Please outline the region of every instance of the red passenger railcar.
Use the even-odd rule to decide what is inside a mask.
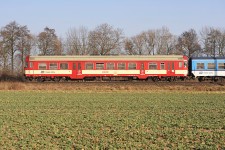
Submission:
[[[187,76],[188,72],[187,63],[188,59],[186,56],[178,55],[168,55],[138,56],[128,55],[124,56],[123,55],[119,56],[27,56],[26,59],[25,75],[26,79],[31,80],[36,80],[41,82],[47,80],[59,81],[62,80],[93,80],[97,79],[102,80],[120,80],[147,79],[151,79],[155,81],[163,79],[169,80],[178,79],[183,79]]]

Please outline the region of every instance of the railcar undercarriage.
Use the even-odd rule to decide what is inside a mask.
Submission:
[[[215,76],[217,77],[205,76],[199,76],[201,77],[197,77],[198,81],[200,82],[207,81],[211,81],[216,82],[221,80],[221,82],[224,78],[225,77]]]
[[[134,76],[102,76],[91,76],[85,77],[82,79],[72,79],[69,77],[63,77],[59,76],[55,77],[45,76],[35,77],[29,76],[31,77],[25,77],[25,81],[30,82],[43,82],[47,81],[56,82],[66,82],[70,81],[85,82],[92,81],[101,82],[105,82],[122,81],[142,81],[159,82],[167,82],[182,81],[189,80],[189,78],[185,77],[163,76],[150,76],[145,79],[139,79],[138,77]]]

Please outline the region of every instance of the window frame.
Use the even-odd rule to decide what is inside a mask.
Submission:
[[[74,61],[73,63],[73,70],[76,70],[77,69],[77,65]]]
[[[106,65],[106,69],[109,70],[115,70],[115,63],[113,62],[107,62]],[[113,67],[112,68],[112,66],[113,66]]]
[[[126,70],[126,63],[124,62],[118,62],[117,65],[118,70]],[[122,69],[120,65],[122,65],[123,63]]]
[[[69,69],[69,65],[68,62],[61,62],[60,64],[60,70],[68,70]],[[67,64],[67,68],[65,68],[61,67],[62,64]]]
[[[78,70],[81,70],[81,63],[79,61],[78,66]]]
[[[57,70],[58,68],[58,63],[54,62],[50,62],[49,65],[49,70]],[[51,66],[51,64],[56,64],[56,69],[52,69]]]
[[[33,62],[29,62],[29,68],[33,68]]]
[[[39,62],[38,65],[38,70],[43,70],[47,70],[47,63],[43,62]],[[40,69],[40,65],[43,64],[41,65],[45,64],[45,69],[42,68]],[[43,67],[43,66],[42,65],[42,67]]]
[[[94,70],[94,63],[90,62],[86,62],[85,65],[85,70]],[[91,65],[89,66],[87,67],[87,65]],[[91,68],[88,67],[92,66]]]
[[[209,62],[211,63],[207,63],[207,69],[210,70],[215,70],[216,68],[216,67],[215,63],[213,63]],[[213,64],[213,66],[213,68],[209,68],[209,64],[210,65],[212,65]],[[210,66],[211,67],[212,67],[212,66]]]
[[[225,70],[225,62],[218,62],[218,70]],[[224,68],[219,68],[222,66]],[[219,65],[222,64],[224,65]]]
[[[97,63],[95,64],[96,66],[96,70],[104,70],[104,63]]]
[[[128,65],[128,70],[136,70],[137,68],[137,63],[135,62],[129,62]],[[136,67],[131,66],[134,65]]]
[[[178,65],[179,69],[183,68],[184,64],[185,63],[181,61],[177,63],[179,64]]]
[[[151,70],[157,70],[158,68],[158,63],[156,62],[149,62],[148,65],[148,69]],[[152,67],[154,68],[151,68]]]
[[[188,61],[184,61],[184,68],[187,68],[188,66]]]
[[[204,70],[205,68],[205,63],[203,62],[199,62],[197,63],[196,64],[196,70]],[[200,64],[201,64],[201,66],[197,66]],[[203,63],[203,68],[202,66]],[[202,68],[199,68],[200,67]]]
[[[165,62],[160,62],[160,70],[165,70]],[[163,64],[163,69],[162,67]]]

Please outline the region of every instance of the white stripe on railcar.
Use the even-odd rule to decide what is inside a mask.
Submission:
[[[192,72],[194,75],[195,76],[225,76],[225,71],[192,71]]]
[[[180,74],[187,75],[188,73],[188,71],[186,70],[175,70],[175,74]]]
[[[83,75],[88,74],[110,74],[114,75],[127,74],[140,74],[140,70],[82,70],[82,74],[85,74]]]
[[[145,74],[167,74],[167,70],[145,70]]]
[[[72,70],[25,70],[25,74],[72,74]]]

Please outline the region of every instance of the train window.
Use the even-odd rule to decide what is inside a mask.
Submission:
[[[204,69],[204,63],[197,63],[197,69]]]
[[[81,63],[78,63],[78,70],[81,70]]]
[[[28,66],[28,62],[25,63],[25,68],[29,67]]]
[[[160,63],[160,69],[163,70],[165,69],[165,63]]]
[[[57,63],[50,63],[49,65],[49,69],[52,70],[57,70],[58,66]]]
[[[33,68],[33,62],[30,62],[30,68]]]
[[[213,63],[208,63],[208,69],[215,69],[215,64]]]
[[[126,68],[126,64],[124,63],[118,63],[118,70],[125,70]]]
[[[225,69],[225,63],[218,63],[218,69]]]
[[[107,70],[114,70],[115,66],[115,64],[113,63],[107,63]]]
[[[130,63],[129,62],[128,67],[129,70],[136,69],[136,63]]]
[[[185,69],[188,65],[187,61],[184,61],[184,67]]]
[[[144,70],[144,63],[141,63],[141,70]]]
[[[96,63],[96,70],[103,70],[104,68],[104,63]]]
[[[149,63],[149,69],[152,70],[157,70],[157,63]]]
[[[85,68],[87,69],[85,70],[90,70],[94,68],[93,65],[93,63],[86,63]]]
[[[168,65],[168,70],[171,70],[171,66],[169,62]]]
[[[73,63],[73,70],[77,69],[76,68],[76,63]]]
[[[68,69],[68,63],[60,63],[60,68],[61,70],[65,70]]]
[[[179,62],[179,68],[182,68],[183,62]]]
[[[39,70],[46,70],[47,68],[47,67],[46,63],[39,63],[38,66]]]
[[[172,62],[172,70],[174,70],[174,62]]]

